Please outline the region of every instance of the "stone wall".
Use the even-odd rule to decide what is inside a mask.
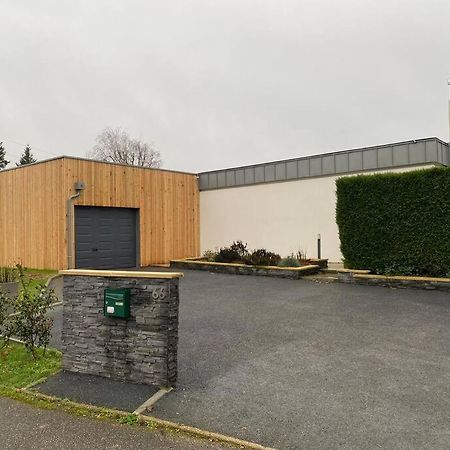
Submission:
[[[163,387],[174,386],[177,376],[177,352],[179,297],[178,278],[147,278],[124,276],[95,276],[73,275],[76,271],[63,271],[63,323],[62,330],[63,352],[63,369],[71,371],[98,375],[117,379]],[[104,288],[131,288],[130,315],[128,319],[103,316]],[[156,295],[163,291],[165,295]]]
[[[225,263],[209,262],[190,259],[183,260],[171,260],[170,265],[170,269],[187,270],[200,270],[212,272],[239,275],[265,276],[282,278],[299,279],[304,276],[318,273],[320,269],[319,265],[310,265],[290,268],[286,267],[260,266],[256,266],[234,263]]]
[[[450,279],[446,278],[413,277],[411,276],[394,276],[372,275],[358,272],[369,272],[367,271],[356,271],[352,272],[349,268],[344,270],[338,271],[338,279],[340,282],[347,283],[365,285],[381,286],[397,288],[408,288],[430,290],[436,290],[450,292]]]

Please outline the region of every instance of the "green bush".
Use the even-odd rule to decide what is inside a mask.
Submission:
[[[26,349],[31,353],[35,360],[38,355],[37,348],[40,347],[47,348],[51,335],[52,319],[48,317],[48,312],[57,300],[54,290],[47,287],[44,283],[36,285],[26,278],[22,266],[17,266],[19,276],[20,286],[19,293],[13,298],[0,294],[0,329],[5,344],[8,344],[10,338],[14,336],[23,341]],[[7,314],[10,308],[12,314]]]
[[[230,247],[221,248],[215,257],[216,262],[228,263],[241,262],[248,263],[249,257],[249,253],[247,248],[247,244],[245,244],[241,241],[234,241]]]
[[[277,266],[281,259],[280,255],[269,251],[265,249],[258,249],[254,250],[250,256],[250,261],[253,265],[262,266]]]
[[[210,262],[214,262],[215,261],[218,254],[218,252],[216,251],[210,250],[206,250],[203,254],[203,258]]]
[[[250,252],[246,243],[238,240],[232,243],[231,247],[223,247],[217,252],[205,252],[205,257],[208,257],[208,261],[212,261],[226,263],[241,263],[249,265],[272,266],[276,266],[281,259],[280,255],[269,251],[265,249],[258,249]]]
[[[230,248],[229,247],[225,247],[220,249],[215,258],[215,262],[230,263],[240,261],[240,257],[238,253]]]
[[[336,217],[341,243],[341,250],[345,260],[346,267],[357,269],[369,269],[375,273],[432,276],[445,276],[450,270],[450,168],[434,168],[397,174],[392,173],[339,178],[336,183],[337,189]]]
[[[13,282],[17,281],[19,276],[18,271],[16,267],[0,267],[0,283]]]
[[[300,265],[299,259],[292,255],[290,256],[289,256],[280,260],[278,264],[278,266],[283,267],[299,267]]]
[[[5,335],[9,329],[9,310],[11,306],[12,302],[10,298],[4,293],[0,289],[0,335]],[[2,347],[2,343],[0,341],[0,347]]]

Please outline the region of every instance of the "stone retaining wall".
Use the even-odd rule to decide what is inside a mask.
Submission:
[[[164,278],[165,273],[158,274],[151,278],[137,275],[117,275],[113,272],[105,272],[105,276],[100,275],[101,271],[94,271],[98,276],[80,274],[81,270],[63,271],[63,323],[62,330],[63,352],[63,369],[71,371],[92,374],[123,380],[163,387],[174,386],[177,376],[177,355],[179,292],[177,275],[171,278]],[[131,288],[130,315],[128,319],[103,316],[104,288]],[[164,295],[151,295],[155,293],[164,292]],[[126,272],[115,272],[119,274],[126,274]]]
[[[172,260],[170,263],[170,268],[186,270],[200,270],[221,273],[241,275],[267,276],[284,278],[299,279],[304,276],[314,274],[320,272],[320,267],[317,265],[312,265],[290,268],[271,266],[254,266],[242,264],[228,263],[222,263],[202,261],[188,259],[184,260]]]
[[[368,272],[366,271],[355,271],[347,270],[345,271],[338,271],[338,278],[340,282],[367,285],[371,285],[400,288],[409,288],[429,290],[436,290],[450,292],[450,279],[446,278],[438,278],[398,276],[394,276],[372,275],[364,273],[356,273],[359,272]]]

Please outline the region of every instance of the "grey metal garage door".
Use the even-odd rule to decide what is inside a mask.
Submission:
[[[102,207],[75,206],[75,234],[76,268],[120,268],[135,267],[137,259],[137,209]]]

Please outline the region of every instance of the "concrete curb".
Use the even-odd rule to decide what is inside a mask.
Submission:
[[[157,418],[153,416],[139,415],[145,419],[148,419],[163,426],[186,432],[187,434],[194,435],[207,439],[211,439],[217,442],[229,443],[240,447],[241,448],[245,448],[259,450],[277,450],[270,447],[266,447],[259,444],[225,435],[200,429],[195,427],[185,425]]]
[[[33,391],[28,388],[19,388],[15,390],[28,395],[32,398],[48,402],[56,405],[61,404],[84,408],[94,412],[107,412],[118,417],[129,417],[132,413],[139,418],[144,424],[166,429],[189,436],[208,440],[212,440],[219,443],[229,444],[241,448],[259,450],[276,450],[276,449],[223,434],[212,432],[166,420],[160,419],[156,417],[107,408],[90,405],[43,394],[39,392]]]
[[[47,280],[45,284],[46,287],[49,287],[52,282],[57,279],[62,278],[62,275],[60,274],[56,274],[51,276],[47,279]]]

